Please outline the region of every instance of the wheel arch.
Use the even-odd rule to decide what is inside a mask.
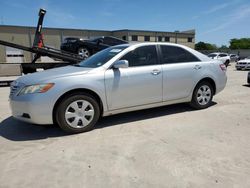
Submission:
[[[95,92],[89,89],[83,88],[79,88],[77,89],[73,89],[66,92],[59,97],[56,101],[54,105],[52,113],[53,113],[52,116],[54,125],[56,122],[56,111],[58,106],[63,99],[67,96],[71,95],[75,93],[80,93],[80,92],[88,94],[95,98],[100,108],[100,113],[102,116],[103,112],[103,103],[100,96]]]
[[[204,81],[206,81],[210,83],[212,85],[213,89],[213,95],[217,94],[216,93],[216,84],[214,80],[210,77],[206,77],[204,78],[203,78],[199,81],[197,82],[194,88],[192,93],[193,93],[198,84]]]

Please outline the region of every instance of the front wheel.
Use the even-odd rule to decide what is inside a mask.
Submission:
[[[94,127],[98,120],[100,115],[100,109],[98,104],[95,99],[91,96],[87,94],[83,93],[79,93],[77,94],[73,94],[64,98],[60,104],[58,105],[56,113],[56,119],[59,126],[65,131],[69,133],[78,133],[85,132],[90,130]]]
[[[201,82],[196,86],[192,97],[191,106],[196,109],[204,109],[210,106],[212,102],[213,95],[214,93],[212,85],[208,82],[206,81],[202,81],[204,82]]]

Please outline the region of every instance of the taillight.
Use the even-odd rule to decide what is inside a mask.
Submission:
[[[226,64],[221,64],[219,65],[222,71],[226,71],[227,69],[225,65]]]

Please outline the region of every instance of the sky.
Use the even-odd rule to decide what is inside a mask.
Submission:
[[[228,45],[231,38],[240,38],[245,37],[250,38],[250,0],[160,0],[70,0],[0,0],[0,25],[7,25],[36,26],[38,17],[39,8],[45,8],[47,11],[44,21],[44,27],[66,28],[85,29],[111,30],[128,29],[144,30],[163,31],[183,31],[192,29],[196,29],[196,42],[202,41],[218,45]]]

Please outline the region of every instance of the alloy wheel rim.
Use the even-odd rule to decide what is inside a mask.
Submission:
[[[81,128],[85,127],[90,124],[94,117],[95,112],[94,109],[93,105],[89,102],[85,100],[78,100],[69,104],[65,112],[65,119],[69,126],[75,128]]]
[[[203,106],[209,103],[211,99],[212,93],[210,87],[206,85],[201,86],[198,90],[197,95],[197,102],[201,105]]]
[[[88,58],[89,56],[89,51],[85,48],[81,48],[79,51],[79,55],[85,58]]]

